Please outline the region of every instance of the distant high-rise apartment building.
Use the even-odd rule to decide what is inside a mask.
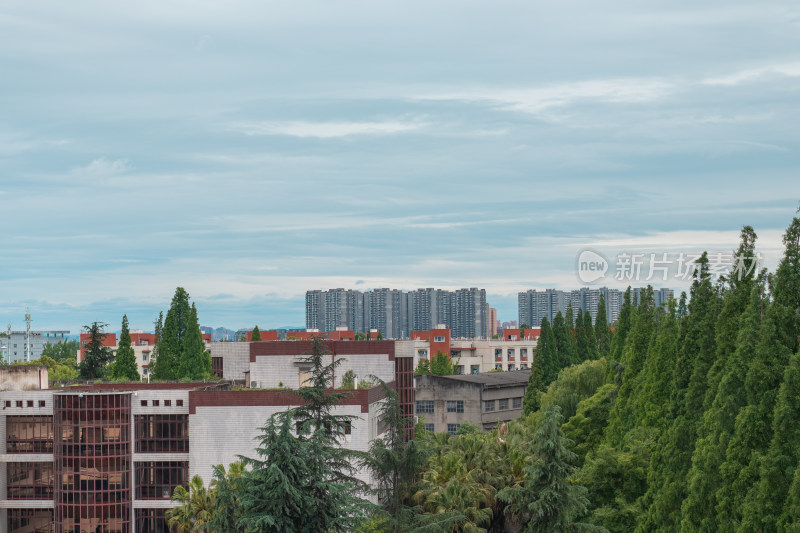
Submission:
[[[488,337],[490,329],[488,306],[484,289],[468,288],[452,291],[430,288],[425,288],[407,292],[395,289],[381,288],[364,292],[339,288],[325,291],[315,290],[306,292],[306,327],[323,331],[332,331],[339,327],[344,327],[357,332],[366,332],[373,328],[379,330],[385,338],[408,338],[412,330],[428,330],[444,323],[451,331],[454,338]]]
[[[568,308],[572,308],[576,314],[578,309],[584,312],[588,310],[593,320],[596,320],[598,307],[601,294],[605,301],[607,319],[610,324],[617,320],[624,301],[624,291],[605,287],[595,288],[584,287],[576,290],[566,291],[552,289],[538,290],[530,290],[518,293],[518,300],[519,322],[535,327],[540,326],[542,319],[546,317],[550,323],[558,312],[565,314]],[[656,306],[665,305],[673,295],[673,290],[668,288],[653,290],[654,302]],[[631,301],[636,302],[640,301],[644,288],[631,288]]]

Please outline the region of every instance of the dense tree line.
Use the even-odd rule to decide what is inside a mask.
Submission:
[[[302,483],[258,484],[261,501],[290,501],[295,531],[337,531],[378,532],[545,532],[588,531],[635,532],[781,532],[800,531],[800,245],[800,218],[794,218],[784,236],[785,252],[775,273],[755,270],[756,233],[745,226],[731,272],[716,278],[706,253],[698,259],[690,292],[658,308],[648,287],[635,301],[628,290],[618,319],[610,329],[599,315],[594,326],[588,313],[571,310],[543,322],[522,418],[485,433],[465,423],[455,436],[430,433],[417,426],[416,440],[403,444],[404,423],[394,396],[388,393],[381,416],[388,429],[365,453],[350,457],[368,469],[375,483],[373,504],[352,480],[348,486],[357,499],[336,500],[341,488],[326,487],[339,478],[310,458],[310,433],[292,431],[293,411],[274,416],[265,426],[258,460],[245,459],[245,467],[234,466],[235,479],[217,466],[213,487],[218,502],[226,524],[236,524],[240,531],[276,531],[286,509],[248,506],[244,478],[265,479],[277,467],[306,473]],[[328,494],[325,524],[303,515],[303,503],[317,496],[312,486]],[[189,517],[189,531],[203,521],[182,506],[172,513]],[[313,449],[318,454],[337,443],[329,439]],[[193,530],[232,531],[202,524]],[[326,469],[344,465],[339,458],[332,458]],[[325,389],[331,383],[319,379],[314,385]]]

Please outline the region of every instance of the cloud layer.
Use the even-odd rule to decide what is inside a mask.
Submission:
[[[536,287],[576,287],[575,258],[584,247],[612,256],[621,251],[666,252],[733,249],[742,224],[755,225],[768,266],[780,256],[780,236],[798,207],[800,165],[800,10],[790,1],[645,4],[628,0],[609,6],[581,0],[566,5],[517,2],[407,2],[400,4],[344,2],[143,2],[122,5],[92,2],[34,4],[12,0],[0,12],[0,201],[4,233],[0,280],[0,323],[19,326],[28,306],[38,327],[74,329],[97,319],[117,325],[127,312],[133,327],[148,328],[180,284],[198,301],[201,323],[233,327],[303,325],[303,291],[331,287],[485,286],[504,321],[516,318],[515,291]]]

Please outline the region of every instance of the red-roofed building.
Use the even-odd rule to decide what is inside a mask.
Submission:
[[[276,331],[264,330],[260,330],[261,341],[278,341],[278,332]],[[252,339],[252,330],[247,332],[246,333],[246,340],[251,343]]]

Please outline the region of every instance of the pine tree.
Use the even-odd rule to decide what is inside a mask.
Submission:
[[[131,340],[127,316],[123,315],[120,339],[118,345],[117,352],[111,376],[115,379],[122,379],[132,381],[140,381],[140,378],[134,350],[131,345]]]
[[[753,359],[761,320],[761,288],[755,284],[754,272],[734,272],[729,277],[729,288],[725,293],[721,310],[716,321],[716,359],[708,374],[708,383],[704,403],[706,408],[698,433],[698,438],[692,459],[692,466],[688,475],[688,491],[686,500],[682,504],[682,527],[686,530],[718,530],[716,493],[722,488],[721,465],[724,460],[727,447],[733,434],[736,415],[745,404],[744,381],[749,362]],[[740,246],[734,256],[748,262],[753,259],[756,235],[751,227],[746,226],[742,229]]]
[[[261,341],[262,339],[258,326],[256,324],[253,329],[251,335],[251,341]]]
[[[623,304],[621,307],[616,324],[611,347],[611,360],[616,361],[620,361],[622,356],[628,331],[630,330],[631,324],[631,317],[634,307],[631,301],[631,289],[629,286],[624,294]]]
[[[783,241],[785,247],[784,254],[773,277],[772,288],[778,332],[781,336],[782,343],[793,353],[797,352],[800,347],[800,218],[795,217],[784,234]]]
[[[601,291],[594,328],[596,345],[598,353],[598,357],[602,358],[609,356],[611,345],[611,331],[608,322],[606,304],[603,293]]]
[[[196,379],[202,379],[210,376],[211,372],[211,361],[210,356],[206,349],[199,326],[195,304],[193,303],[190,310],[190,314],[181,353],[178,360],[181,378]]]
[[[540,334],[534,354],[533,366],[537,367],[542,377],[540,384],[540,390],[544,391],[546,388],[557,376],[562,367],[558,355],[555,335],[546,317],[542,317],[540,329]]]
[[[559,310],[553,320],[552,328],[556,343],[556,347],[558,363],[558,368],[563,368],[572,365],[577,356],[577,347],[571,334],[570,330],[564,317]]]
[[[570,479],[576,471],[573,465],[576,455],[568,450],[569,443],[562,435],[560,409],[556,407],[545,412],[545,417],[533,438],[529,463],[524,470],[525,475],[521,486],[504,488],[497,495],[497,499],[508,504],[507,513],[521,517],[527,525],[524,531],[548,533],[569,531],[577,526],[575,520],[585,513],[589,502],[585,497],[586,489],[579,485],[571,484]]]
[[[364,517],[369,504],[357,496],[366,490],[365,484],[354,477],[354,464],[358,459],[358,453],[339,446],[339,439],[344,430],[357,417],[346,415],[334,415],[331,410],[349,394],[331,390],[334,369],[345,360],[340,359],[328,364],[323,364],[323,358],[330,353],[320,337],[313,337],[311,354],[303,361],[311,365],[311,375],[308,386],[302,387],[297,391],[299,406],[271,416],[263,428],[257,453],[259,458],[241,458],[249,468],[242,476],[242,516],[240,525],[251,531],[276,532],[292,531],[305,532],[336,532],[351,531]]]
[[[178,287],[174,295],[159,336],[158,352],[152,365],[151,374],[154,379],[163,380],[175,380],[185,378],[198,379],[210,374],[211,368],[210,357],[206,351],[199,328],[196,308],[189,303],[189,295],[182,287]]]
[[[772,431],[773,437],[766,455],[760,463],[760,483],[751,489],[746,499],[744,511],[743,530],[752,530],[775,531],[793,479],[793,473],[797,469],[800,452],[797,445],[800,440],[800,376],[800,353],[793,355],[784,373],[783,381],[780,388],[772,422]]]
[[[583,342],[586,347],[586,360],[595,360],[599,358],[598,352],[598,348],[596,340],[595,333],[590,312],[586,310],[583,315],[583,332],[584,338]]]
[[[84,348],[84,357],[79,366],[79,375],[81,379],[95,379],[102,378],[107,364],[113,360],[114,356],[112,351],[109,347],[102,345],[106,335],[103,330],[107,324],[94,321],[91,325],[84,326],[84,328],[89,334],[89,339]]]

